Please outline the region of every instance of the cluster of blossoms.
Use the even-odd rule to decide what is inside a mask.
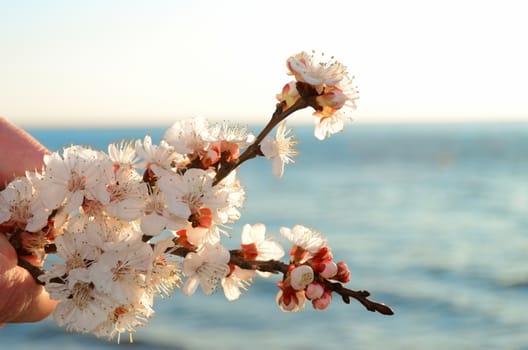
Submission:
[[[315,110],[315,135],[318,139],[322,140],[329,135],[342,131],[348,110],[356,108],[355,100],[359,98],[359,94],[353,83],[353,78],[348,75],[347,69],[343,64],[331,57],[329,61],[324,61],[324,54],[300,52],[287,60],[287,66],[289,70],[289,74],[294,76],[296,80],[290,82],[284,86],[282,92],[276,96],[281,101],[285,101],[284,108],[290,108],[300,99],[311,99],[310,104]]]
[[[159,143],[155,145],[149,135],[140,140],[111,144],[106,152],[80,146],[71,146],[43,157],[43,168],[15,179],[0,194],[0,232],[6,235],[19,254],[36,256],[42,263],[51,252],[56,256],[50,267],[35,277],[59,303],[54,313],[57,324],[71,330],[111,338],[124,332],[132,332],[154,315],[154,297],[169,297],[175,288],[181,287],[184,294],[192,296],[200,285],[204,294],[210,295],[221,286],[227,299],[235,301],[257,276],[267,277],[272,273],[283,273],[284,278],[279,283],[278,304],[283,311],[298,311],[308,298],[316,309],[325,309],[331,301],[332,285],[327,281],[348,282],[351,274],[344,262],[335,263],[325,239],[317,232],[300,225],[281,229],[282,234],[292,245],[289,265],[278,261],[286,254],[280,244],[267,238],[264,224],[246,225],[242,229],[240,249],[228,251],[221,239],[230,236],[228,226],[238,221],[245,198],[244,188],[239,181],[236,168],[247,160],[261,155],[273,161],[273,173],[280,177],[295,153],[295,141],[286,127],[286,117],[297,110],[310,106],[316,110],[315,136],[320,139],[342,129],[342,107],[353,106],[357,95],[344,66],[337,62],[322,63],[303,52],[288,59],[287,66],[297,80],[285,86],[270,122],[257,137],[243,128],[220,124],[211,124],[200,118],[179,121],[167,130]],[[275,138],[268,135],[276,125],[277,131]]]
[[[303,308],[307,299],[311,301],[315,309],[323,310],[328,307],[332,299],[332,291],[324,282],[328,280],[334,280],[343,283],[350,282],[350,272],[345,262],[341,261],[336,264],[333,260],[333,255],[330,248],[326,245],[326,241],[319,232],[300,225],[295,225],[292,229],[283,227],[280,231],[283,236],[293,244],[290,251],[290,264],[282,282],[278,283],[280,290],[277,296],[277,301],[282,311],[297,311]]]

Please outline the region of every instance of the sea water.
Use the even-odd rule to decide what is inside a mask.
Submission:
[[[221,291],[212,296],[204,296],[200,290],[192,297],[184,296],[179,289],[170,299],[155,301],[156,316],[146,326],[137,329],[132,347],[143,349],[516,349],[528,349],[528,124],[461,124],[454,125],[351,125],[343,132],[323,142],[316,140],[310,127],[294,127],[299,153],[294,164],[287,164],[283,178],[273,177],[270,162],[262,158],[252,160],[242,166],[239,173],[248,197],[239,223],[232,225],[232,236],[225,245],[237,247],[242,224],[262,222],[276,238],[280,227],[301,224],[315,228],[325,234],[337,260],[346,260],[353,274],[348,288],[369,290],[374,300],[385,302],[395,310],[394,317],[367,312],[357,301],[346,306],[337,295],[327,311],[314,311],[309,303],[301,313],[281,313],[275,303],[277,276],[259,280],[236,302],[228,302]],[[120,345],[91,337],[67,333],[50,319],[36,324],[6,325],[0,332],[0,349],[94,349],[129,348],[128,337],[124,335]],[[148,132],[157,142],[164,131],[160,129],[66,130],[29,130],[52,151],[71,144],[82,144],[104,149],[109,142],[142,137]]]

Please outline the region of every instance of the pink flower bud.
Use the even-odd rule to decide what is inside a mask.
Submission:
[[[315,309],[320,310],[324,310],[328,307],[332,300],[332,295],[330,291],[325,291],[323,295],[320,298],[312,300],[312,304],[314,308]]]
[[[309,284],[306,288],[305,293],[306,297],[311,300],[321,298],[324,292],[324,288],[322,284],[318,282],[314,281],[313,282]]]
[[[337,272],[334,278],[336,280],[343,283],[346,283],[350,281],[350,276],[351,274],[349,269],[347,265],[344,261],[341,261],[337,263]]]
[[[221,141],[219,147],[220,152],[219,152],[224,159],[223,160],[227,162],[231,162],[239,157],[239,145],[234,142],[225,141]]]
[[[332,252],[330,248],[326,246],[322,246],[316,253],[312,258],[312,262],[319,263],[327,261],[331,261],[333,260],[333,256]]]
[[[314,273],[312,268],[306,265],[302,265],[293,269],[290,273],[290,283],[292,288],[296,290],[303,290],[307,285],[313,281],[314,277]]]
[[[317,110],[314,115],[324,118],[330,117],[335,114],[337,110],[341,109],[345,104],[347,100],[347,96],[342,92],[338,89],[334,89],[328,92],[316,97],[315,103],[317,104],[313,107]]]
[[[285,110],[292,106],[300,97],[299,93],[296,87],[296,81],[292,81],[288,83],[283,87],[281,94],[277,94],[276,97],[280,102],[285,102],[285,107],[284,105],[283,110]]]
[[[320,276],[324,278],[331,278],[335,276],[338,270],[336,263],[332,262],[334,261],[328,261],[330,262],[325,262],[321,264],[324,268],[319,272]]]
[[[343,107],[347,100],[347,96],[343,92],[338,89],[333,89],[328,92],[326,92],[322,95],[316,97],[316,101],[320,107],[328,107],[337,110]]]
[[[203,152],[202,156],[201,161],[205,169],[215,164],[219,161],[220,157],[220,152],[219,154],[218,149],[213,148]]]

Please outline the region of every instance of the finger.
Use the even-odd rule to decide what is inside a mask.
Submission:
[[[50,299],[49,295],[42,286],[38,285],[28,271],[18,266],[16,253],[4,235],[0,233],[0,286],[0,323],[11,322],[33,322],[41,320],[48,316],[54,309],[57,303],[56,301]]]
[[[26,170],[40,170],[43,162],[43,155],[50,152],[33,137],[4,118],[0,116],[0,150],[2,157],[0,160],[0,188],[4,187],[6,182],[10,181],[17,176],[23,175]]]

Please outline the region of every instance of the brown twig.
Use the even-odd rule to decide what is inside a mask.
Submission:
[[[264,139],[280,122],[284,120],[290,115],[296,111],[303,109],[311,105],[308,100],[302,99],[298,99],[297,102],[292,105],[288,109],[284,110],[284,102],[277,104],[275,111],[267,125],[262,130],[258,135],[253,143],[249,146],[246,149],[236,160],[218,169],[213,185],[217,184],[234,170],[247,160],[254,158],[260,154],[260,144]]]
[[[335,282],[330,281],[325,279],[324,283],[327,288],[341,295],[342,299],[346,304],[350,304],[350,299],[351,297],[357,300],[369,311],[374,312],[378,312],[385,315],[394,315],[394,311],[388,306],[382,303],[381,303],[367,299],[371,293],[365,290],[356,291],[349,289],[345,288],[341,283]]]
[[[350,304],[350,298],[353,298],[357,300],[369,311],[378,312],[384,315],[394,315],[394,311],[387,305],[374,301],[368,299],[370,292],[362,290],[361,292],[346,288],[340,282],[335,282],[319,277],[319,280],[323,281],[326,288],[339,294],[346,304]],[[230,263],[238,266],[244,269],[248,269],[274,273],[280,273],[285,274],[288,270],[289,265],[279,261],[273,260],[266,261],[248,260],[244,259],[238,250],[230,250],[231,256]]]
[[[326,288],[340,295],[346,304],[350,304],[350,298],[354,298],[364,306],[369,311],[374,312],[378,312],[384,315],[394,315],[394,311],[387,305],[368,299],[370,292],[363,290],[357,291],[346,288],[339,282],[335,282],[319,277],[320,280],[324,283]],[[243,269],[256,270],[264,272],[268,272],[276,274],[280,273],[284,274],[287,273],[289,265],[280,261],[274,260],[261,261],[257,260],[248,260],[244,258],[239,250],[231,250],[229,263],[238,266]],[[170,250],[171,253],[182,257],[184,257],[192,250],[182,247],[178,247],[178,248]]]
[[[364,306],[369,311],[374,312],[378,312],[384,315],[394,315],[394,311],[388,306],[382,303],[374,301],[368,299],[370,292],[363,290],[357,291],[346,288],[339,282],[335,282],[319,277],[318,279],[323,282],[326,288],[340,295],[345,303],[350,305],[350,298],[354,298]],[[244,258],[239,250],[230,250],[230,259],[229,263],[238,266],[243,269],[251,270],[255,270],[277,274],[281,273],[285,275],[288,271],[289,265],[280,261],[274,260],[261,261],[257,260],[249,260]],[[44,284],[37,278],[45,272],[40,268],[32,265],[23,259],[19,259],[18,264],[28,270],[38,284]],[[175,255],[183,258],[193,250],[182,246],[178,246],[174,248],[168,248],[166,253]],[[46,253],[56,253],[56,246],[53,244],[46,245]]]
[[[31,275],[37,284],[41,285],[45,284],[39,280],[39,277],[44,273],[43,269],[37,266],[33,265],[27,261],[19,257],[18,260],[18,266],[19,266],[27,270]]]

